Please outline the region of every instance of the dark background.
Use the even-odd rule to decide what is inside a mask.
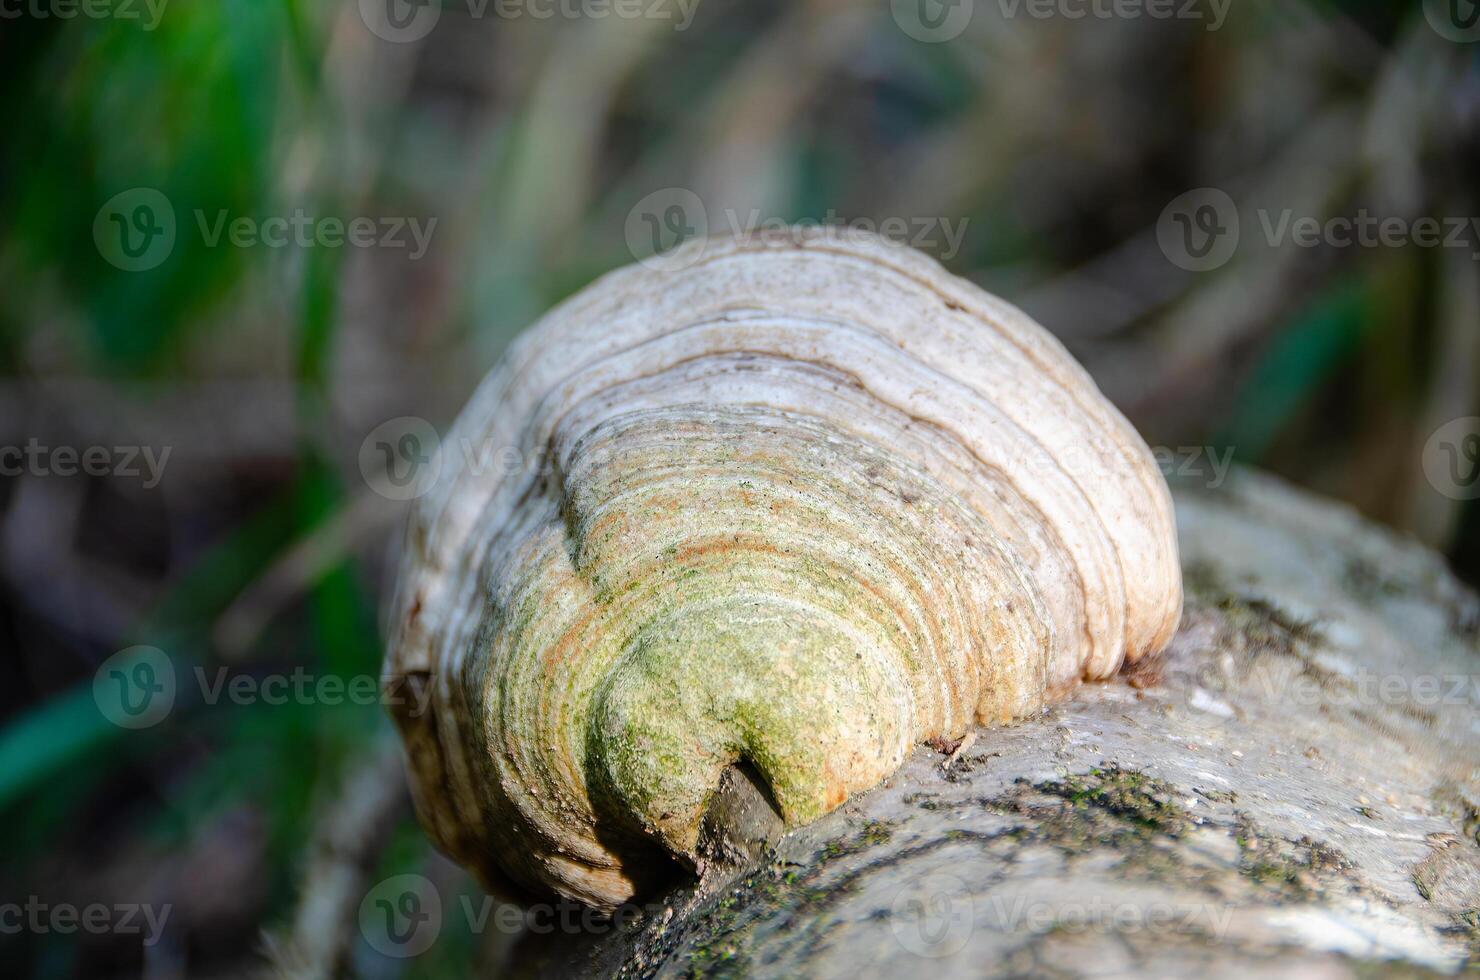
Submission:
[[[655,16],[533,15],[534,9],[446,0],[425,36],[393,41],[372,0],[168,0],[156,22],[142,0],[100,4],[107,16],[60,16],[68,0],[0,3],[0,447],[44,446],[49,463],[0,477],[0,808],[3,902],[169,905],[168,928],[146,952],[137,935],[0,927],[0,958],[23,976],[239,976],[280,950],[329,814],[390,730],[382,707],[323,696],[206,700],[190,677],[375,677],[382,652],[378,613],[405,505],[372,490],[361,453],[377,426],[412,415],[442,431],[509,338],[557,300],[652,248],[635,229],[726,231],[760,221],[904,222],[905,235],[959,274],[1023,306],[1066,344],[1151,443],[1215,483],[1208,454],[1270,469],[1444,551],[1463,578],[1480,580],[1480,506],[1434,475],[1435,459],[1480,460],[1480,443],[1447,422],[1480,414],[1480,205],[1480,46],[1442,29],[1449,3],[1284,0],[1176,1],[1190,15],[1096,14],[1035,16],[1031,1],[703,0],[680,30],[678,2],[642,4]],[[140,644],[165,652],[182,688],[167,718],[136,731],[111,723],[93,684],[108,657]],[[368,976],[463,976],[475,960],[492,976],[512,936],[477,934],[452,914],[434,947],[417,958],[385,957],[349,934],[355,972]],[[1464,227],[1463,246],[1273,239],[1284,213],[1299,218],[1430,218]],[[208,240],[217,220],[288,218],[373,219],[375,245]],[[373,877],[423,873],[452,898],[482,893],[430,851],[404,804],[376,843]],[[116,225],[134,230],[143,187],[175,213],[175,242],[131,271]],[[1166,229],[1229,230],[1208,189],[1223,192],[1238,212],[1238,243],[1215,267],[1195,272]],[[107,448],[107,473],[62,475],[56,448]],[[124,464],[128,448],[170,453],[156,484]],[[436,219],[424,255],[387,222]],[[949,18],[970,13],[950,39],[934,39],[918,13]]]

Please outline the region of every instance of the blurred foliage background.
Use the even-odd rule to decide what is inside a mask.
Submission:
[[[1297,245],[1265,233],[1281,216],[1474,217],[1480,157],[1480,46],[1446,36],[1420,2],[1257,0],[1191,4],[1194,16],[1036,17],[1009,0],[977,0],[956,37],[924,40],[905,3],[882,0],[650,0],[637,18],[455,0],[389,10],[419,26],[399,29],[374,0],[110,0],[92,17],[54,0],[35,0],[0,19],[0,371],[0,446],[168,448],[162,478],[29,472],[0,478],[0,630],[10,682],[0,688],[0,812],[5,900],[168,904],[173,911],[160,940],[42,930],[0,935],[0,956],[22,976],[204,976],[343,960],[363,976],[495,975],[516,937],[480,935],[452,914],[433,949],[411,960],[379,955],[358,933],[322,938],[305,900],[344,820],[373,841],[373,875],[426,874],[451,898],[482,892],[428,850],[401,795],[371,820],[350,805],[396,762],[383,709],[374,703],[208,703],[191,675],[375,677],[380,660],[379,607],[405,506],[370,491],[359,464],[367,434],[397,416],[420,416],[442,430],[510,337],[552,304],[635,255],[628,242],[634,207],[672,187],[698,195],[711,233],[764,220],[950,223],[962,238],[923,241],[955,271],[1025,307],[1064,341],[1153,445],[1267,467],[1444,550],[1462,576],[1480,579],[1480,507],[1436,491],[1421,462],[1430,435],[1446,421],[1480,413],[1480,234],[1468,223],[1464,247]],[[174,709],[162,723],[134,732],[108,722],[94,696],[94,673],[114,652],[142,643],[166,651],[182,680]],[[432,231],[426,247],[237,244],[208,234],[220,219],[414,219]],[[1218,188],[1236,202],[1243,232],[1229,262],[1190,272],[1168,258],[1157,230],[1170,203],[1196,188]],[[140,187],[160,192],[175,215],[175,241],[152,267],[132,271],[107,244],[109,203]]]

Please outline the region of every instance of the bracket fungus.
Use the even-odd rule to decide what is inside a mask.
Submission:
[[[421,820],[442,849],[489,882],[506,878],[606,909],[629,899],[675,863],[699,866],[701,829],[726,769],[745,764],[761,780],[787,826],[812,820],[887,778],[916,743],[1030,715],[1051,700],[1165,647],[1179,619],[1182,593],[1170,494],[1147,446],[1056,340],[1024,314],[909,249],[855,233],[816,228],[684,245],[663,270],[634,266],[606,275],[525,331],[483,382],[444,442],[441,477],[411,515],[385,674],[429,686],[428,710],[396,709]]]

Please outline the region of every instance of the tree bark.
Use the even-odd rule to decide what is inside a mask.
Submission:
[[[524,976],[684,976],[933,977],[1187,975],[1341,976],[1451,972],[1480,963],[1480,650],[1480,605],[1430,551],[1255,472],[1235,472],[1222,489],[1175,488],[1188,599],[1180,631],[1165,655],[1108,683],[1089,685],[1030,722],[975,731],[965,745],[922,746],[887,783],[812,825],[782,835],[754,782],[736,772],[713,813],[713,857],[702,875],[596,935],[527,936],[503,966]]]

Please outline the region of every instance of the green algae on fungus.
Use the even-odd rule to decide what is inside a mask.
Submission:
[[[1025,315],[907,248],[834,230],[794,230],[779,244],[767,235],[693,244],[704,260],[674,271],[622,269],[571,298],[515,342],[466,407],[445,445],[512,447],[547,466],[497,473],[447,453],[438,484],[415,505],[385,672],[427,676],[430,710],[397,714],[421,819],[438,846],[489,882],[503,878],[609,909],[682,867],[702,868],[701,832],[725,773],[742,764],[757,774],[787,826],[812,821],[887,778],[916,744],[1035,713],[1047,701],[1161,651],[1179,622],[1182,590],[1169,492],[1147,446],[1060,345]]]

